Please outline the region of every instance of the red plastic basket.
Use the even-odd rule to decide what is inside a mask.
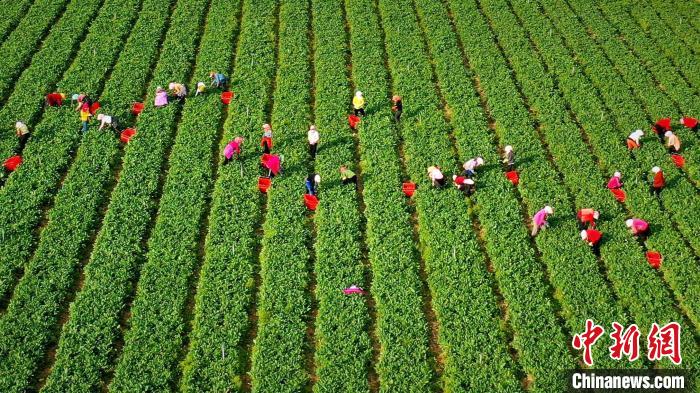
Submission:
[[[671,158],[674,163],[678,168],[682,168],[684,165],[685,164],[685,160],[683,156],[677,154],[673,154],[672,153]]]
[[[354,130],[360,122],[362,120],[357,116],[353,115],[349,115],[348,118],[348,123],[351,129],[352,128]]]
[[[412,197],[416,189],[416,184],[411,182],[404,182],[402,185],[402,190],[404,194],[408,197]]]
[[[319,202],[316,196],[308,194],[306,194],[302,197],[304,197],[304,202],[306,207],[310,210],[314,211],[317,207]]]
[[[266,177],[259,177],[258,182],[258,188],[262,193],[266,193],[271,184],[271,179]]]
[[[16,170],[18,166],[23,162],[22,157],[18,155],[16,155],[9,158],[4,162],[4,166],[7,170],[12,171]]]
[[[90,112],[93,116],[101,107],[101,106],[99,102],[94,102],[90,107]]]
[[[139,102],[135,102],[132,106],[131,111],[134,115],[139,115],[143,110],[145,106],[144,103]]]
[[[626,195],[624,191],[619,189],[610,189],[611,192],[615,198],[617,200],[622,203],[625,201],[626,197]]]
[[[506,178],[514,185],[518,185],[519,183],[519,176],[517,172],[515,171],[510,171],[505,173]]]
[[[655,269],[658,269],[661,265],[663,258],[661,254],[659,252],[655,251],[647,251],[645,255],[649,265]]]
[[[121,142],[126,143],[128,143],[133,136],[136,135],[136,130],[132,128],[128,128],[121,132],[120,138]]]
[[[228,105],[230,104],[230,102],[234,95],[233,92],[229,91],[226,91],[221,93],[221,100],[223,104]]]

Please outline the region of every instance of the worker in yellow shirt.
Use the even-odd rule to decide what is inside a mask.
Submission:
[[[80,114],[80,118],[82,123],[82,130],[85,134],[88,130],[89,121],[92,116],[89,105],[86,103],[84,103],[81,108]]]
[[[361,115],[364,116],[365,114],[364,108],[366,103],[362,92],[361,91],[357,91],[354,96],[352,102],[355,116]]]

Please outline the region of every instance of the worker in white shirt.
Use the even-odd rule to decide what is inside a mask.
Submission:
[[[320,137],[320,136],[315,126],[311,125],[309,129],[308,134],[309,152],[313,160],[314,158],[315,160],[317,149],[318,144]]]

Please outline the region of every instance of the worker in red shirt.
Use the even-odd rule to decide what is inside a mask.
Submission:
[[[690,129],[690,130],[697,131],[698,129],[698,121],[696,118],[690,117],[684,117],[680,119],[680,124]]]
[[[594,229],[585,229],[580,232],[580,235],[583,241],[585,241],[588,245],[592,247],[594,253],[598,254],[599,250],[599,243],[603,234],[599,231]]]
[[[665,186],[665,179],[664,174],[660,167],[656,166],[652,168],[653,177],[652,186],[652,191],[657,197],[661,191]]]
[[[669,118],[664,118],[659,120],[652,126],[652,130],[656,133],[659,138],[661,143],[663,144],[664,142],[664,135],[666,131],[671,131],[671,119]]]
[[[577,218],[581,229],[590,228],[595,228],[595,222],[599,217],[599,212],[591,208],[585,208],[577,211]]]
[[[57,107],[62,106],[63,101],[66,97],[64,93],[53,92],[46,95],[45,100],[45,105],[51,107]]]

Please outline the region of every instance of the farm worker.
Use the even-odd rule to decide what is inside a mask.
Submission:
[[[616,171],[610,179],[607,184],[607,188],[612,190],[613,189],[617,189],[621,188],[623,184],[621,181],[621,173],[617,171]]]
[[[392,111],[394,114],[394,119],[397,123],[401,121],[400,120],[402,114],[403,108],[402,101],[402,97],[398,95],[394,95],[392,98],[392,104],[393,102]]]
[[[87,94],[83,93],[81,93],[76,96],[75,94],[73,97],[77,103],[76,111],[78,111],[82,110],[83,104],[87,104],[88,108],[92,105],[92,101]]]
[[[227,81],[227,77],[224,75],[220,73],[213,71],[209,74],[211,81],[211,86],[219,88],[221,88],[225,87]]]
[[[585,208],[577,211],[577,218],[579,222],[579,226],[582,228],[586,228],[587,225],[592,228],[595,227],[595,222],[599,217],[599,212],[591,208]]]
[[[206,89],[206,87],[205,83],[200,81],[197,84],[195,95],[196,96],[197,96],[204,93]]]
[[[97,119],[97,120],[101,122],[99,129],[100,131],[106,127],[112,128],[115,132],[119,132],[118,128],[118,122],[116,118],[117,117],[107,115],[105,114],[98,114]]]
[[[664,118],[659,120],[652,126],[652,130],[656,133],[659,138],[660,142],[663,143],[664,141],[664,133],[667,131],[671,131],[671,119],[669,118]]]
[[[697,131],[698,127],[698,121],[696,118],[690,117],[684,117],[680,119],[680,124],[694,131]]]
[[[453,178],[453,183],[457,189],[464,192],[467,196],[471,196],[475,191],[475,182],[471,179],[465,178],[467,177],[461,176],[453,175],[452,180]]]
[[[355,173],[349,169],[345,165],[341,165],[339,169],[341,176],[341,180],[343,185],[346,185],[350,183],[354,183],[356,187],[357,185],[357,177]]]
[[[157,87],[154,101],[154,105],[157,107],[162,107],[167,105],[168,103],[168,97],[167,93],[161,86]]]
[[[268,177],[272,177],[272,175],[277,175],[282,172],[281,163],[281,157],[276,155],[268,154],[263,154],[261,159],[262,163],[265,168],[269,169]]]
[[[464,183],[465,185],[464,193],[465,191],[465,193],[468,197],[475,193],[475,184],[474,180],[470,179],[466,179]]]
[[[344,289],[343,292],[343,293],[347,295],[356,294],[361,294],[361,295],[365,294],[365,292],[362,288],[355,285],[351,285],[350,287]]]
[[[63,101],[66,97],[64,93],[53,92],[46,95],[45,100],[46,107],[47,106],[53,107],[56,106],[62,106]]]
[[[473,177],[476,173],[475,171],[477,167],[481,166],[485,163],[482,157],[475,157],[465,162],[463,166],[464,170],[462,174],[468,178],[469,178]]]
[[[431,181],[432,186],[439,188],[445,185],[445,181],[444,176],[439,166],[435,165],[436,166],[431,166],[427,168],[427,174]]]
[[[453,175],[452,177],[454,186],[460,191],[465,191],[466,187],[466,180],[468,180],[466,177],[462,176]]]
[[[90,112],[89,105],[86,103],[84,103],[81,108],[80,115],[80,119],[82,123],[82,130],[84,133],[88,131],[88,127],[90,118],[92,115]]]
[[[169,83],[168,89],[173,93],[178,100],[182,100],[187,94],[187,90],[185,86],[183,84],[175,82],[170,82],[172,83]]]
[[[633,150],[640,147],[641,145],[641,137],[644,136],[644,132],[642,130],[638,129],[637,129],[628,136],[627,141],[627,146],[629,150]]]
[[[264,124],[263,127],[263,136],[261,140],[261,147],[263,148],[263,152],[266,153],[270,153],[273,145],[272,136],[272,130],[270,125],[268,124]]]
[[[305,180],[305,186],[309,195],[316,195],[317,191],[318,191],[318,187],[320,184],[320,175],[312,173],[310,174],[309,174]]]
[[[626,225],[631,231],[632,235],[637,236],[644,239],[649,233],[649,225],[646,221],[636,218],[626,220]]]
[[[315,160],[317,150],[317,146],[320,138],[320,136],[315,126],[311,125],[309,129],[307,137],[308,137],[309,148],[309,152],[313,160],[314,158]]]
[[[237,136],[230,142],[226,145],[223,152],[224,158],[224,165],[226,165],[233,157],[235,155],[237,159],[240,157],[242,150],[242,146],[244,138]]]
[[[20,144],[20,150],[24,149],[26,142],[29,137],[29,130],[26,124],[20,121],[17,121],[15,125],[16,135],[18,137]]]
[[[594,252],[598,253],[597,252],[600,240],[601,240],[602,234],[600,231],[593,229],[585,229],[580,232],[581,239],[586,242],[589,246],[593,247]]]
[[[663,172],[660,167],[656,166],[652,168],[653,177],[652,186],[652,191],[657,197],[665,186],[665,177]]]
[[[666,146],[670,154],[671,153],[677,153],[680,151],[681,145],[680,139],[671,131],[667,131],[664,135],[667,140],[666,141]]]
[[[539,229],[548,226],[547,218],[554,212],[552,207],[547,205],[542,209],[536,212],[532,219],[533,223],[533,226],[531,235],[534,237],[538,233]]]
[[[364,116],[365,114],[364,108],[366,103],[362,92],[361,91],[357,91],[354,96],[352,102],[355,117],[356,116],[360,115]]]
[[[512,146],[508,145],[504,147],[503,162],[507,167],[507,171],[512,171],[514,168],[514,154]]]

